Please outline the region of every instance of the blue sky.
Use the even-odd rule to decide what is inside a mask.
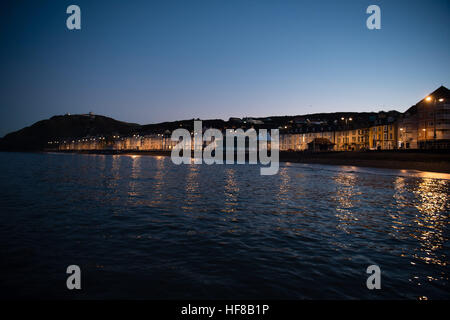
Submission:
[[[0,136],[56,114],[93,112],[121,120],[143,124],[193,118],[222,118],[250,116],[291,115],[320,112],[397,110],[403,111],[440,85],[450,86],[450,1],[316,1],[253,0],[117,1],[74,1],[13,1],[0,4]],[[66,9],[72,3],[81,7],[81,31],[71,31],[66,28]],[[381,7],[381,30],[367,30],[365,9],[373,3]]]

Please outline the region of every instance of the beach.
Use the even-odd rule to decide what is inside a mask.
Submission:
[[[447,152],[420,152],[416,150],[414,152],[402,151],[376,151],[354,152],[325,152],[319,153],[297,152],[280,152],[280,160],[288,162],[311,163],[317,164],[340,165],[364,167],[384,168],[406,170],[415,170],[446,173],[450,173],[450,154]]]

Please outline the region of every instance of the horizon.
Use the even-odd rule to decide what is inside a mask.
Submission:
[[[448,58],[450,5],[449,1],[416,1],[376,2],[381,8],[381,30],[368,30],[365,25],[368,2],[356,0],[342,3],[305,1],[272,3],[268,1],[220,2],[195,1],[162,3],[137,1],[133,3],[76,1],[81,9],[81,30],[68,30],[65,25],[67,3],[34,3],[30,1],[1,6],[1,42],[0,65],[4,71],[0,74],[1,136],[55,115],[88,113],[101,114],[123,121],[142,125],[196,118],[209,119],[306,115],[315,113],[405,111],[439,86],[449,86],[450,62]]]

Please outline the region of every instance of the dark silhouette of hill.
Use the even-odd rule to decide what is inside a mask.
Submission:
[[[124,135],[139,131],[141,125],[118,121],[104,116],[96,115],[66,115],[62,116],[55,116],[49,119],[40,121],[30,126],[8,134],[0,140],[0,150],[25,151],[41,150],[47,147],[47,142],[59,139],[65,139],[92,136],[119,134]]]

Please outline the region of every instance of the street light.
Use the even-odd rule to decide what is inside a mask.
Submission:
[[[346,126],[345,137],[345,144],[347,145],[349,144],[349,140],[348,135],[349,134],[348,129],[348,122],[354,120],[351,117],[347,118],[341,117],[342,122],[343,121],[345,121]]]
[[[436,142],[437,135],[436,134],[436,103],[437,101],[442,102],[445,100],[442,98],[437,99],[437,98],[430,96],[428,96],[424,99],[428,102],[434,101],[433,102],[434,109],[433,112],[433,122],[434,132],[433,139],[434,137],[434,142]]]
[[[347,126],[348,122],[348,121],[352,121],[353,119],[351,117],[347,118],[341,117],[341,119],[343,122],[344,120]]]

